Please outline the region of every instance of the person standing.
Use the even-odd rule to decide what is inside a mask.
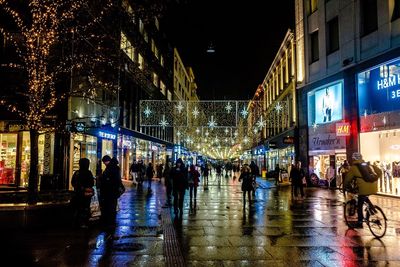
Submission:
[[[207,163],[206,163],[204,167],[203,174],[204,183],[206,187],[205,188],[209,187],[208,186],[209,169],[209,167]]]
[[[105,155],[102,160],[106,167],[99,180],[100,199],[99,199],[101,210],[101,219],[102,223],[106,226],[111,226],[115,225],[116,214],[117,204],[119,196],[119,190],[121,183],[122,185],[120,170],[117,159],[109,156]]]
[[[148,166],[146,170],[146,174],[148,181],[148,194],[150,194],[152,192],[151,187],[152,178],[154,177],[154,172],[155,174],[154,170],[153,165],[151,162],[148,165]]]
[[[79,161],[79,169],[73,174],[71,183],[74,188],[75,196],[74,195],[75,213],[75,220],[74,224],[82,228],[87,228],[90,216],[90,207],[91,199],[94,194],[94,188],[93,190],[94,182],[94,178],[92,173],[89,169],[90,164],[90,160],[86,158],[81,158]]]
[[[338,172],[339,172],[341,181],[337,181],[337,184],[342,184],[342,187],[345,179],[346,174],[349,172],[350,168],[350,166],[347,160],[344,160],[343,164],[340,166]]]
[[[174,209],[175,216],[177,216],[179,211],[180,218],[182,218],[183,212],[183,208],[184,198],[185,192],[188,187],[187,176],[188,174],[184,164],[181,158],[178,158],[175,166],[171,171],[171,177],[173,184],[174,207]]]
[[[276,164],[274,172],[275,178],[275,185],[278,186],[279,186],[279,182],[280,170],[279,164]]]
[[[246,192],[248,195],[249,207],[251,204],[251,192],[253,189],[253,183],[252,185],[253,180],[250,167],[249,168],[248,164],[244,164],[241,170],[241,173],[239,178],[239,182],[241,182],[243,180],[241,187],[241,188],[243,192],[243,208],[245,208],[246,204]]]
[[[304,171],[301,169],[299,160],[298,162],[297,160],[294,166],[293,164],[292,166],[289,177],[292,184],[292,193],[295,199],[297,199],[298,194],[298,190],[300,190],[301,198],[304,198],[303,179],[304,175]]]
[[[197,188],[199,184],[200,180],[200,173],[196,170],[194,165],[193,164],[190,166],[190,170],[188,174],[188,181],[190,197],[190,204],[192,204],[192,200],[194,196],[194,201],[196,205],[197,195]]]

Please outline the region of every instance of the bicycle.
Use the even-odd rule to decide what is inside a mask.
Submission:
[[[379,206],[375,205],[370,201],[368,197],[367,197],[364,203],[363,212],[363,223],[365,222],[368,226],[370,231],[376,238],[380,238],[384,236],[386,232],[387,228],[387,219],[383,211]],[[349,228],[353,229],[355,224],[358,220],[357,212],[358,204],[358,197],[356,194],[354,198],[344,203],[344,216],[346,224]]]

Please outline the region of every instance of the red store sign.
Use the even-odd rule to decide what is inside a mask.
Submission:
[[[336,123],[336,136],[350,136],[350,124],[345,122],[346,123]]]

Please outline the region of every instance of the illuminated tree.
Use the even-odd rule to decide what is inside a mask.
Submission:
[[[58,85],[59,81],[74,72],[84,72],[91,85],[84,90],[84,95],[89,99],[96,95],[95,88],[101,86],[116,89],[112,82],[98,80],[96,75],[101,67],[108,66],[108,59],[103,50],[108,45],[101,35],[93,33],[93,29],[99,26],[99,22],[112,7],[112,1],[59,0],[34,0],[26,1],[0,0],[0,7],[1,15],[13,22],[5,25],[0,25],[0,32],[15,51],[17,55],[15,61],[1,67],[16,68],[23,73],[25,90],[23,99],[18,99],[17,103],[2,96],[0,104],[18,115],[26,124],[30,132],[31,151],[28,190],[29,202],[35,202],[38,188],[38,139],[40,131],[54,131],[56,126],[46,123],[46,118],[59,102],[66,98],[69,94],[74,93],[69,90],[59,90]],[[77,43],[88,43],[90,47],[90,53],[69,53],[65,56],[65,48],[73,39]]]

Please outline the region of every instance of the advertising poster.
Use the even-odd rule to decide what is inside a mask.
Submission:
[[[400,109],[400,59],[396,59],[396,60],[383,64],[377,66],[369,70],[359,73],[357,77],[358,89],[358,99],[360,116],[365,116],[380,113],[394,111]]]
[[[343,111],[342,112],[343,106],[342,96],[343,92],[343,82],[338,82],[318,89],[308,94],[308,102],[309,116],[308,120],[310,125],[317,124],[329,123],[335,121],[341,120]]]

